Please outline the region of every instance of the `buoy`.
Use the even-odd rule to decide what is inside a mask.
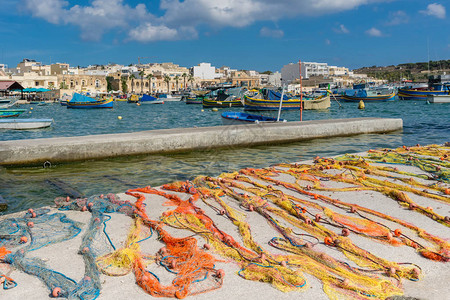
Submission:
[[[347,278],[345,278],[342,283],[344,286],[348,286],[350,282],[351,281]]]
[[[386,235],[388,241],[392,240],[393,236],[391,232],[388,232]]]
[[[450,195],[450,189],[448,188],[447,189],[446,188],[444,192],[446,195]]]
[[[27,223],[27,226],[31,228],[35,227],[34,226],[34,223],[30,221],[30,222]]]
[[[410,203],[409,205],[409,209],[412,210],[416,209],[417,207],[417,205],[413,203]]]
[[[88,253],[89,252],[89,248],[88,247],[84,247],[82,250],[83,253]]]
[[[204,109],[202,109],[201,112],[204,112]]]
[[[415,277],[418,278],[420,277],[421,272],[419,268],[413,268],[412,272]]]
[[[175,269],[177,265],[176,261],[174,260],[172,260],[170,264],[171,269]]]
[[[324,242],[326,245],[332,246],[334,243],[332,238],[330,237],[325,237]]]
[[[212,110],[213,112],[217,112],[218,110],[218,108],[213,108]]]
[[[167,248],[166,247],[162,247],[159,251],[164,255],[167,253]]]
[[[396,269],[392,267],[390,268],[389,269],[389,274],[392,278],[396,273]]]
[[[350,232],[349,229],[345,228],[343,229],[342,230],[342,236],[346,236],[345,237],[349,236]]]
[[[303,245],[307,248],[310,249],[313,247],[313,244],[309,242],[307,242]]]
[[[30,107],[30,110],[33,110],[33,107]]]
[[[287,267],[287,265],[286,261],[282,261],[281,264],[281,266],[286,267]]]
[[[32,214],[34,211],[31,207],[29,210],[28,208],[28,213]]]
[[[394,233],[396,237],[398,237],[402,234],[400,229],[395,229]]]
[[[318,222],[321,220],[321,215],[320,214],[316,214],[315,217],[315,221]]]
[[[360,100],[359,104],[358,105],[358,109],[365,109],[365,105],[363,100]]]
[[[26,236],[22,236],[20,239],[20,242],[23,243],[27,243],[28,239]]]
[[[250,211],[254,211],[254,206],[253,205],[249,205],[248,211],[249,210]]]
[[[210,250],[211,246],[209,244],[205,243],[203,247],[204,249],[209,250]]]
[[[70,201],[70,197],[68,195],[66,198],[66,202],[69,202]]]
[[[122,120],[122,116],[120,116],[116,117],[120,120]]]
[[[31,217],[33,218],[37,218],[35,217],[37,216],[35,212],[33,212],[32,214],[31,212]]]
[[[82,213],[83,212],[87,211],[87,207],[85,206],[84,205],[81,209]]]
[[[57,287],[55,287],[52,291],[52,296],[55,297],[59,297],[59,296],[61,292],[61,288]]]
[[[88,205],[89,208],[92,208],[93,207],[93,203],[91,202],[89,202]]]
[[[138,106],[142,105],[140,103],[136,103],[137,107]]]

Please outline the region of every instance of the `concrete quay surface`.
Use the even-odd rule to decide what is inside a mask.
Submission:
[[[384,259],[419,266],[421,271],[420,281],[401,279],[398,283],[405,295],[391,298],[396,300],[403,299],[414,300],[421,299],[445,299],[448,292],[448,280],[450,276],[449,262],[437,262],[422,257],[411,247],[390,245],[358,234],[351,233],[349,238],[358,246]],[[300,297],[304,299],[329,299],[325,293],[321,282],[316,278],[304,272],[308,287],[302,290],[284,293],[266,283],[242,279],[238,274],[239,266],[232,262],[224,260],[213,247],[209,252],[218,258],[215,268],[225,270],[225,275],[222,287],[216,290],[188,297],[195,300],[218,299],[222,300],[237,299],[294,299]],[[352,185],[331,180],[323,180],[320,185],[325,190],[316,190],[313,186],[312,191],[355,205],[361,206],[405,221],[418,226],[427,232],[448,240],[450,236],[450,228],[417,211],[406,208],[384,194],[374,190],[346,191],[331,191],[333,189],[350,187]],[[68,218],[80,223],[83,230],[74,238],[29,252],[29,256],[41,259],[48,267],[77,281],[84,277],[87,267],[79,251],[86,230],[92,217],[89,211],[63,210]],[[17,287],[7,290],[0,290],[0,299],[51,299],[51,291],[36,277],[14,269],[10,270],[0,263],[0,275],[2,271],[15,280]],[[137,285],[135,275],[131,272],[123,276],[114,276],[100,275],[101,289],[98,299],[154,299]],[[268,251],[275,251],[266,243],[279,233],[256,211],[245,209],[229,196],[221,198],[235,210],[243,214],[245,219],[250,225],[253,239]],[[123,247],[132,224],[132,218],[119,213],[110,213],[111,217],[104,229],[117,248]],[[195,204],[205,212],[222,231],[226,232],[243,245],[239,230],[224,216],[219,214],[205,203],[199,201]],[[164,197],[152,194],[144,194],[146,209],[150,219],[157,220],[163,213],[174,209],[173,204],[168,206]],[[450,210],[449,202],[443,202],[408,192],[409,197],[418,205],[431,208],[440,215],[447,215]],[[400,171],[410,174],[424,174],[423,170],[412,166],[396,165],[397,171],[389,173],[385,182],[403,184],[399,179],[408,178],[412,175],[401,175]],[[142,253],[153,255],[165,245],[154,235],[140,243]],[[412,230],[384,219],[374,218],[391,229],[398,228],[407,236],[425,245],[429,244],[417,236]],[[162,283],[170,286],[173,275],[161,266],[154,263],[146,267],[158,276]],[[347,258],[331,247],[319,243],[313,248],[343,261]],[[192,236],[193,232],[185,229],[167,226],[163,228],[176,238]],[[444,188],[450,188],[449,184],[430,179],[414,178],[422,184],[430,186],[436,184]],[[288,190],[281,185],[277,185],[276,189],[284,193],[310,201],[315,201],[310,197]],[[291,175],[280,174],[273,178],[285,182],[294,183],[295,179]],[[26,212],[0,216],[0,221],[10,218],[23,218]],[[199,246],[209,242],[204,235],[195,234]],[[125,194],[120,194],[120,199],[134,202],[135,198]],[[179,196],[184,200],[189,199],[189,194],[165,191]],[[341,173],[342,170],[327,169],[325,173],[334,174]],[[62,212],[51,206],[49,214]],[[377,174],[367,173],[368,178],[380,178]],[[304,187],[311,183],[302,180],[298,183]],[[342,214],[351,217],[356,215],[344,210]],[[389,167],[393,165],[379,163],[374,165]],[[439,192],[433,191],[429,195],[445,195]],[[336,210],[335,206],[325,205],[330,209]],[[340,228],[333,228],[336,233],[340,233]],[[301,162],[312,165],[312,161]],[[268,181],[257,181],[268,185]],[[368,299],[362,296],[354,299]],[[36,227],[30,229],[32,235]],[[391,279],[396,285],[396,279]],[[381,272],[380,277],[386,276]],[[284,167],[276,167],[280,170]],[[235,185],[234,189],[239,190]]]
[[[403,119],[365,118],[355,118],[353,119],[338,119],[280,123],[206,127],[196,128],[184,128],[156,130],[128,133],[52,138],[24,140],[0,141],[0,165],[41,165],[47,161],[52,163],[78,161],[134,155],[189,151],[206,149],[292,142],[310,139],[373,133],[384,133],[402,130],[403,126]]]

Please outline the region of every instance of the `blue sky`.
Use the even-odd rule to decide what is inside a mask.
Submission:
[[[66,62],[72,65],[106,64],[111,62],[123,64],[137,63],[137,57],[144,57],[141,62],[171,62],[188,67],[204,62],[209,62],[218,67],[225,65],[232,68],[276,71],[289,62],[304,61],[326,62],[330,65],[346,66],[352,69],[364,66],[397,64],[401,63],[426,61],[429,55],[431,60],[450,59],[450,4],[448,0],[425,1],[421,0],[183,0],[77,0],[0,0],[0,63],[5,63],[12,67],[25,58],[35,59],[44,63]]]

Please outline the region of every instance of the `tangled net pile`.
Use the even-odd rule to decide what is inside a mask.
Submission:
[[[74,200],[59,198],[55,202],[60,209],[90,211],[92,215],[79,249],[85,264],[85,276],[78,282],[46,267],[44,261],[26,256],[31,251],[73,238],[81,232],[81,225],[68,219],[62,213],[50,214],[44,210],[29,211],[23,218],[8,219],[0,222],[0,259],[13,267],[40,278],[54,295],[74,299],[94,299],[101,293],[100,273],[112,276],[121,276],[133,271],[138,285],[152,296],[181,298],[221,288],[225,271],[215,269],[216,259],[210,251],[239,266],[238,275],[248,280],[267,282],[279,290],[286,292],[305,289],[307,285],[303,272],[312,275],[322,282],[325,293],[332,299],[348,298],[361,299],[385,298],[403,294],[401,279],[416,281],[422,277],[421,267],[411,263],[391,261],[370,252],[351,240],[353,236],[395,247],[411,247],[423,258],[446,264],[450,259],[450,245],[448,241],[396,216],[377,211],[354,201],[350,203],[330,196],[330,192],[370,191],[383,194],[408,211],[410,215],[421,214],[441,226],[450,227],[450,218],[436,213],[430,205],[425,207],[412,200],[419,196],[431,203],[435,201],[449,205],[450,148],[436,145],[422,147],[418,146],[390,150],[370,150],[366,156],[347,155],[331,159],[317,157],[312,164],[282,164],[266,169],[244,169],[239,172],[223,174],[216,178],[200,176],[192,182],[181,182],[165,185],[160,189],[148,187],[130,190],[126,193],[136,198],[135,203],[120,200],[113,195]],[[109,213],[123,213],[133,218],[133,224],[123,247],[116,249],[106,233],[106,223],[110,218]],[[266,221],[276,235],[261,244],[253,234],[248,220],[252,213]],[[172,207],[161,215],[159,220],[151,220],[146,212],[145,194],[153,194],[167,199],[164,205]],[[151,238],[155,231],[164,246],[156,253],[143,253],[139,244]],[[148,269],[151,263],[156,263],[175,276],[170,285],[163,285],[157,275]],[[192,231],[194,236],[175,238],[163,228],[167,226]],[[218,217],[226,218],[237,230],[227,233],[214,219]],[[423,174],[401,171],[397,168],[398,164],[421,168]],[[16,283],[4,273],[4,288],[11,288]],[[202,237],[207,242],[199,247],[195,235]],[[337,250],[341,255],[332,256]],[[206,211],[215,212],[211,216]]]

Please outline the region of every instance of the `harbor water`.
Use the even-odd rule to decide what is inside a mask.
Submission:
[[[98,161],[89,161],[38,167],[0,168],[0,194],[8,201],[9,207],[5,214],[33,207],[50,205],[55,197],[61,196],[61,189],[56,188],[54,183],[58,182],[87,196],[104,193],[119,193],[131,188],[151,185],[155,186],[178,180],[188,180],[200,175],[216,176],[223,172],[228,172],[247,167],[265,167],[273,164],[305,160],[317,156],[328,156],[365,151],[371,148],[395,148],[403,145],[428,144],[441,144],[450,141],[450,105],[442,104],[428,104],[424,101],[400,101],[373,103],[366,103],[365,110],[357,110],[357,103],[338,103],[333,100],[331,109],[321,111],[303,111],[303,120],[370,117],[402,118],[404,123],[404,131],[387,134],[373,134],[312,140],[287,144],[240,148],[231,147],[219,150],[208,150],[184,153],[117,158]],[[219,109],[217,112],[210,109],[202,109],[201,105],[187,105],[183,102],[167,102],[161,105],[138,105],[115,101],[113,109],[68,109],[55,103],[43,106],[33,105],[21,105],[29,110],[21,117],[44,118],[54,118],[53,126],[44,130],[18,131],[0,131],[0,140],[28,139],[130,132],[156,129],[197,127],[222,125],[220,114],[224,111],[242,111],[242,108]],[[299,111],[282,112],[282,118],[292,122],[300,119]]]

